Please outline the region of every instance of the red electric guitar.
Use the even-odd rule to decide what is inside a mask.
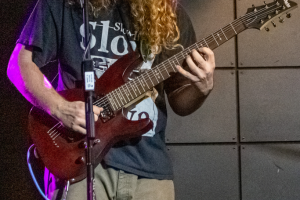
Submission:
[[[149,119],[144,119],[137,121],[130,121],[123,116],[122,111],[125,108],[145,97],[146,93],[158,84],[170,77],[170,74],[176,72],[175,65],[180,65],[185,58],[193,49],[205,46],[214,49],[218,47],[236,35],[249,28],[264,29],[268,30],[267,23],[271,22],[275,25],[274,20],[278,20],[283,23],[283,14],[289,19],[291,16],[290,11],[298,7],[295,2],[284,0],[279,0],[262,6],[249,8],[247,14],[237,19],[198,42],[194,44],[156,66],[147,72],[128,82],[128,77],[134,68],[143,62],[141,56],[136,52],[126,55],[121,58],[104,73],[96,83],[95,88],[95,93],[96,99],[93,104],[104,108],[99,120],[95,123],[96,137],[94,147],[94,156],[98,164],[113,144],[118,141],[127,138],[138,137],[152,128],[152,121]],[[29,120],[30,135],[45,166],[56,176],[62,179],[72,182],[80,181],[86,177],[85,148],[85,136],[70,131],[66,129],[56,120],[40,109],[33,107],[30,113]],[[69,101],[84,101],[83,89],[73,89],[59,93]]]

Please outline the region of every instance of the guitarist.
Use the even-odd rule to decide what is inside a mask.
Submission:
[[[181,66],[175,66],[178,72],[170,78],[156,86],[153,90],[151,97],[144,100],[127,113],[128,119],[135,120],[146,117],[150,118],[153,123],[153,128],[143,135],[140,140],[132,140],[124,141],[122,145],[112,147],[99,165],[95,168],[95,192],[98,199],[125,199],[168,200],[174,199],[173,172],[164,141],[167,116],[164,92],[166,92],[170,104],[175,113],[182,116],[188,115],[200,107],[213,87],[213,75],[215,67],[214,53],[208,48],[204,47],[192,51],[185,59]],[[64,126],[81,134],[86,134],[85,124],[85,103],[80,101],[70,102],[66,100],[55,91],[77,88],[81,81],[81,63],[84,46],[84,34],[82,20],[82,13],[79,0],[38,0],[37,4],[25,26],[18,40],[10,59],[7,72],[10,79],[23,96],[35,106],[40,108],[61,122]],[[90,0],[90,21],[91,39],[90,46],[97,79],[117,60],[124,55],[137,50],[143,55],[145,62],[133,73],[141,73],[160,63],[185,48],[196,42],[196,37],[191,21],[181,6],[174,0]],[[65,194],[63,181],[56,179],[46,168],[45,175],[45,192],[49,199],[63,199]],[[41,72],[39,68],[54,60],[58,60],[59,68],[58,86],[55,90]],[[76,200],[86,199],[86,180],[72,184],[69,188],[67,199]],[[95,122],[103,109],[94,105]]]

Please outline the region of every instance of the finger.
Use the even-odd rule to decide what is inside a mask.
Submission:
[[[180,73],[185,77],[189,79],[193,82],[197,82],[201,81],[200,82],[204,80],[204,79],[198,77],[190,73],[182,68],[181,66],[177,65],[176,66],[176,67],[179,73]]]
[[[198,67],[206,66],[205,65],[206,59],[204,57],[204,55],[203,55],[195,49],[191,51],[191,57],[192,59]]]
[[[197,65],[193,59],[192,60],[191,56],[187,56],[187,57],[186,61],[192,73],[196,76],[198,76],[199,79],[205,79],[206,77],[206,73],[204,67],[200,64]],[[202,58],[201,58],[202,60],[204,59]],[[205,65],[205,63],[202,64]]]
[[[215,67],[215,59],[213,51],[211,49],[204,47],[199,49],[198,48],[198,53],[199,53],[201,57],[203,57],[205,61],[205,63],[200,63],[202,64],[197,66],[202,69],[205,73],[207,78],[211,78],[213,75],[213,74]],[[193,55],[197,55],[196,53]],[[197,57],[198,59],[200,58],[198,57]]]
[[[78,125],[74,125],[73,127],[72,125],[72,129],[76,132],[83,134],[86,134],[86,129]]]
[[[103,108],[101,107],[95,106],[94,104],[93,109],[94,114],[98,115],[98,117],[103,110]]]
[[[198,51],[201,55],[202,54],[205,60],[208,61],[214,60],[214,54],[212,50],[206,47],[201,47],[203,48],[199,48]]]
[[[94,114],[94,121],[98,121],[99,117],[99,115]]]

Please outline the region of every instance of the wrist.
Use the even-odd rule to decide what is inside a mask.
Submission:
[[[195,82],[191,82],[191,84],[200,94],[200,96],[205,96],[209,95],[210,91],[211,92],[213,88],[213,83],[210,84],[208,81],[197,81]]]
[[[61,117],[62,111],[65,110],[66,104],[67,106],[67,101],[61,97],[59,99],[55,100],[53,104],[50,107],[49,105],[49,109],[48,111],[50,115],[57,119],[60,119]]]

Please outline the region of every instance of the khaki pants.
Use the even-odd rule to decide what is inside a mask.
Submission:
[[[172,180],[159,180],[153,179],[141,178],[135,175],[126,173],[122,171],[116,170],[112,168],[103,168],[100,163],[95,170],[95,192],[97,200],[174,200],[174,185]],[[59,181],[55,181],[55,178],[50,173],[50,177],[46,171],[45,176],[45,186],[46,194],[50,200],[57,200],[64,199],[65,192],[63,184]],[[86,190],[86,179],[81,181],[74,184],[70,185],[69,189],[67,193],[67,200],[83,200],[87,199]]]

